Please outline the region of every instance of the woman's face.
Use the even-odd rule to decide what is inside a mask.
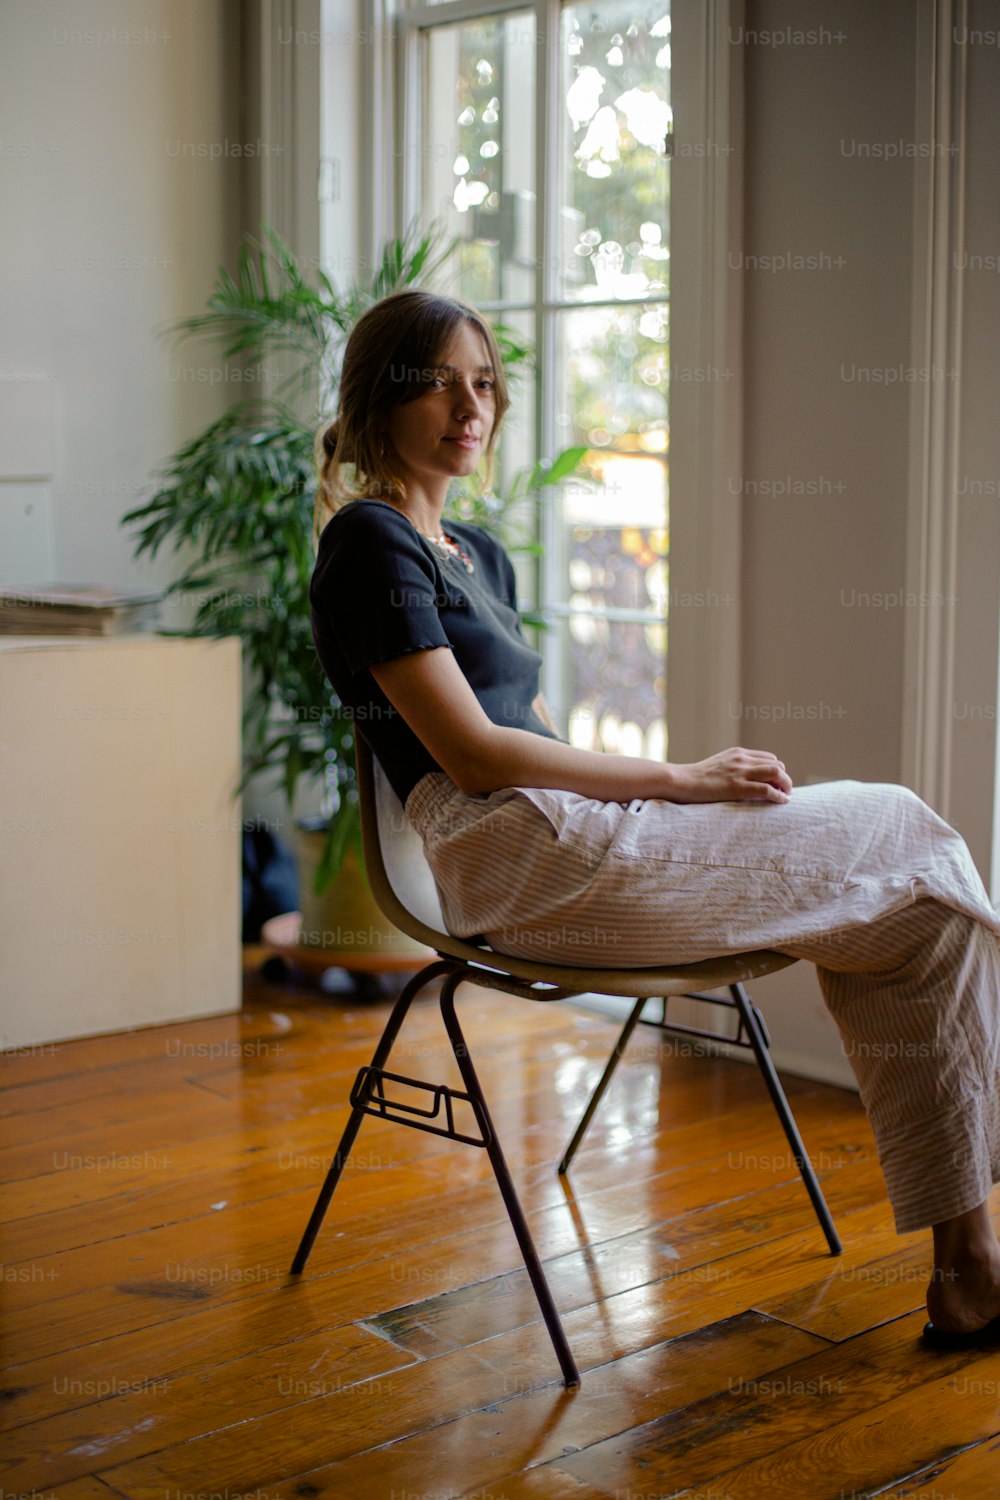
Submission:
[[[417,399],[390,409],[386,428],[405,471],[403,477],[408,490],[422,491],[433,499],[443,499],[451,478],[471,474],[478,465],[493,430],[496,416],[495,377],[485,339],[463,318],[438,366],[421,372],[427,384]],[[415,378],[410,370],[398,376],[400,380]]]

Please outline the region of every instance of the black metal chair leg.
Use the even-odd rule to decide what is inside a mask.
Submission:
[[[762,1034],[755,1009],[742,983],[736,983],[729,987],[750,1040],[759,1067],[815,1210],[832,1255],[840,1255],[843,1248],[818,1181],[814,1172]]]
[[[291,1266],[289,1274],[298,1275],[304,1268],[361,1125],[365,1112],[362,1108],[355,1106],[349,1119]],[[455,963],[444,960],[435,960],[413,977],[404,988],[396,1001],[373,1057],[371,1067],[380,1070],[384,1065],[404,1019],[415,996],[433,977],[455,971]]]
[[[587,1130],[595,1112],[608,1086],[633,1032],[638,1022],[646,1000],[638,999],[628,1018],[602,1075],[592,1094],[582,1118],[559,1163],[558,1174],[566,1173]]]
[[[468,1094],[476,1101],[477,1111],[485,1127],[486,1149],[541,1311],[563,1374],[565,1386],[571,1390],[580,1387],[580,1377],[540,1260],[537,1253],[489,1112],[486,1102],[454,1009],[455,992],[463,977],[463,973],[452,973],[443,984],[440,999],[442,1017]]]

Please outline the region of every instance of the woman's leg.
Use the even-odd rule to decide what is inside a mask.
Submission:
[[[786,946],[782,950],[815,963],[826,1002],[837,1024],[873,1128],[898,1230],[934,1229],[935,1267],[926,1296],[934,1325],[959,1331],[979,1328],[1000,1314],[1000,1251],[986,1205],[994,1181],[1000,1179],[1000,949],[996,935],[980,923],[933,900],[924,900],[857,930]]]
[[[991,1222],[987,1203],[933,1226],[934,1248],[934,1267],[927,1293],[927,1306],[935,1329],[965,1333],[980,1329],[1000,1315],[1000,1247]]]

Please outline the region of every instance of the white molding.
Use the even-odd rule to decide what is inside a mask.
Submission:
[[[391,147],[403,138],[405,65],[404,50],[406,34],[398,23],[399,0],[364,0],[364,28],[369,42],[364,50],[365,64],[361,122],[362,208],[365,261],[374,269],[388,238],[401,235],[406,219],[402,170]]]
[[[674,118],[676,150],[701,146],[705,155],[675,156],[671,186],[671,367],[716,373],[714,377],[670,383],[670,578],[668,700],[668,758],[672,761],[696,760],[729,746],[733,729],[724,706],[740,698],[741,501],[730,490],[731,477],[742,472],[743,433],[743,272],[730,269],[729,252],[742,250],[744,150],[743,91],[743,49],[729,39],[743,30],[744,0],[708,0],[702,5],[674,9]]]
[[[320,64],[321,0],[261,0],[259,14],[259,40],[258,83],[260,138],[266,148],[258,159],[260,218],[275,229],[298,256],[319,260]],[[316,43],[289,41],[298,34],[317,39]],[[255,235],[261,226],[252,224]]]
[[[422,35],[410,11],[397,13],[396,20],[393,105],[398,126],[395,137],[407,149],[393,174],[393,201],[395,212],[391,232],[401,236],[405,227],[421,217],[424,186],[420,153],[408,149],[413,142],[423,141],[425,130],[425,102],[420,85]],[[427,226],[420,220],[420,233],[426,232]]]
[[[954,45],[953,30],[967,25],[967,0],[921,0],[917,14],[917,64],[914,139],[935,144],[936,152],[915,160],[913,235],[912,367],[954,373],[948,378],[915,379],[911,387],[907,546],[907,591],[937,601],[955,599],[957,567],[957,497],[961,380],[962,278],[955,264],[963,249],[964,219],[967,47]],[[902,741],[902,779],[947,819],[952,801],[952,704],[956,646],[955,605],[940,602],[906,611]]]
[[[260,189],[261,219],[288,240],[294,221],[293,173],[289,170],[288,153],[294,140],[293,90],[293,47],[279,44],[278,36],[295,27],[295,0],[261,0],[260,103],[261,137],[270,150],[280,147],[281,156],[264,155],[260,159]]]
[[[990,898],[994,905],[1000,907],[1000,743],[995,732],[992,738],[993,760],[993,800],[992,837],[990,843],[990,861],[989,882]],[[998,661],[998,670],[994,703],[1000,705],[1000,661]]]

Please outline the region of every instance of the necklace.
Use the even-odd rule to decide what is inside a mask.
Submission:
[[[467,572],[471,574],[475,571],[474,564],[466,551],[453,539],[447,536],[443,531],[434,536],[422,532],[409,517],[408,518],[419,534],[440,552],[443,556],[457,560],[461,560]],[[394,505],[395,510],[401,508]]]
[[[474,564],[466,551],[458,543],[441,532],[435,538],[423,532],[419,533],[445,556],[460,559],[470,574],[474,572]]]

